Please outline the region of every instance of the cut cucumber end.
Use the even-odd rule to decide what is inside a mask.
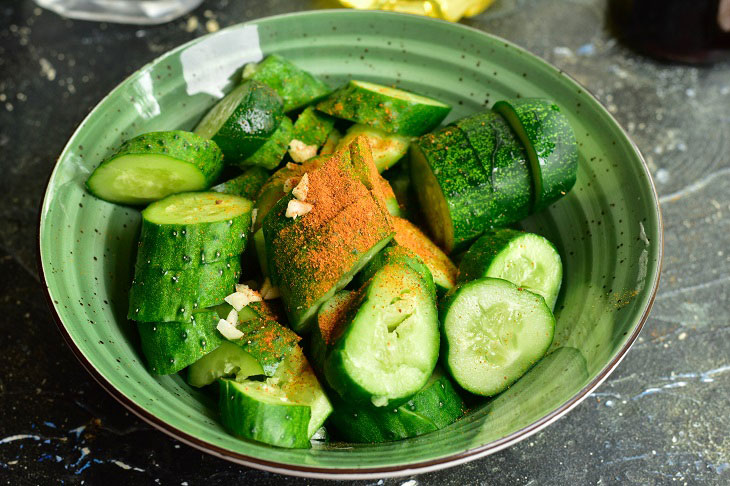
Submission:
[[[422,212],[436,243],[448,253],[454,248],[454,230],[448,205],[438,182],[423,151],[416,144],[412,144],[410,152],[411,177],[415,186],[420,189],[417,193]]]
[[[116,203],[138,205],[152,202],[174,193],[200,190],[206,188],[206,179],[202,172],[192,164],[167,156],[156,154],[130,154],[117,157],[99,166],[89,178],[87,184],[89,191],[96,196],[107,201]]]
[[[184,224],[207,223],[231,220],[251,211],[252,203],[247,199],[236,195],[214,192],[197,192],[173,195],[150,205],[142,213],[145,220],[158,225],[169,224]]]
[[[258,376],[264,374],[263,368],[255,358],[240,347],[224,340],[218,348],[196,361],[188,367],[187,381],[191,386],[200,387],[212,384],[219,378],[235,376],[236,381],[242,381],[251,376]]]

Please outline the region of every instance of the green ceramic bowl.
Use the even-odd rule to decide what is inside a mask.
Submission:
[[[201,37],[168,53],[136,72],[104,98],[79,127],[60,157],[48,185],[40,220],[40,256],[48,297],[63,336],[87,370],[111,394],[141,418],[175,438],[200,449],[241,464],[271,471],[311,477],[363,478],[404,475],[447,467],[490,454],[533,434],[576,406],[613,371],[641,330],[657,288],[662,250],[661,214],[650,176],[639,152],[609,113],[584,89],[560,71],[508,42],[460,25],[400,14],[340,10],[311,12],[262,19]],[[91,171],[125,139],[146,131],[193,127],[202,114],[236,81],[240,66],[277,52],[318,75],[334,86],[353,78],[398,85],[453,104],[449,121],[481,109],[504,97],[535,96],[554,98],[571,120],[581,149],[578,182],[569,196],[523,223],[525,228],[544,234],[557,245],[565,261],[565,281],[556,309],[557,329],[554,348],[564,348],[551,361],[520,381],[519,397],[477,405],[467,417],[439,432],[405,441],[375,445],[321,443],[308,450],[288,450],[240,440],[226,433],[217,422],[215,402],[189,387],[180,376],[155,377],[146,371],[137,341],[136,330],[125,317],[132,262],[130,258],[140,220],[138,211],[100,201],[87,193],[83,185]]]

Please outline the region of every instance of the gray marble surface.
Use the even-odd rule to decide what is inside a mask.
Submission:
[[[464,23],[510,39],[566,71],[596,94],[629,132],[647,158],[661,199],[665,224],[665,259],[661,288],[643,334],[615,373],[580,406],[546,430],[500,453],[455,468],[416,477],[365,482],[372,485],[551,484],[730,484],[730,131],[730,63],[694,67],[661,64],[636,55],[614,41],[605,28],[605,2],[598,0],[498,0],[492,9]],[[123,78],[168,49],[215,28],[267,15],[326,6],[323,2],[271,0],[265,2],[208,0],[190,15],[166,25],[146,28],[65,20],[24,0],[0,4],[0,271],[0,482],[13,485],[48,484],[325,484],[321,481],[288,478],[240,467],[206,455],[170,439],[130,415],[89,378],[62,341],[46,307],[37,276],[35,253],[38,209],[54,160],[78,123],[98,101]]]

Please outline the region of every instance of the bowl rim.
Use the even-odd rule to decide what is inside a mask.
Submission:
[[[459,29],[465,29],[501,42],[564,76],[583,90],[612,121],[629,144],[639,161],[649,183],[658,225],[657,229],[658,243],[656,273],[651,285],[650,295],[631,334],[612,360],[603,367],[596,377],[584,386],[580,391],[561,406],[525,427],[497,440],[464,451],[440,458],[401,465],[361,468],[329,468],[295,465],[271,461],[231,451],[207,442],[187,433],[155,416],[121,393],[95,367],[76,345],[56,309],[45,276],[42,254],[41,241],[42,226],[49,198],[49,184],[59,167],[58,163],[71,147],[70,142],[100,105],[119,90],[123,84],[143,70],[150,68],[164,58],[185,49],[201,40],[223,32],[262,21],[291,17],[329,15],[360,15],[363,11],[348,9],[318,9],[263,17],[231,25],[219,31],[194,38],[164,53],[137,69],[118,84],[95,105],[78,125],[64,147],[46,181],[43,200],[39,208],[37,240],[37,267],[44,295],[54,321],[64,340],[82,366],[106,392],[136,416],[159,431],[196,449],[243,466],[280,474],[319,479],[359,480],[400,477],[431,472],[455,466],[493,454],[529,437],[556,421],[578,405],[606,380],[623,359],[638,337],[652,309],[659,285],[664,255],[664,225],[659,199],[652,176],[644,157],[636,144],[602,102],[572,76],[533,53],[501,37],[464,24],[448,22],[444,20],[386,11],[368,11],[368,14],[380,16],[400,16],[413,21],[444,23]]]

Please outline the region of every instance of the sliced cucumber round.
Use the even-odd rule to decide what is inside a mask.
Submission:
[[[252,203],[247,199],[234,195],[215,192],[200,192],[171,195],[150,205],[142,213],[142,225],[137,258],[137,267],[141,268],[147,265],[152,265],[169,270],[177,270],[232,258],[241,254],[245,248],[251,224],[251,215]]]
[[[188,367],[187,380],[190,385],[196,387],[201,387],[212,384],[219,378],[235,376],[237,380],[242,381],[249,377],[263,375],[264,371],[257,359],[237,345],[227,341],[219,336],[221,343],[216,349],[197,360]],[[216,312],[216,325],[219,318]]]
[[[345,323],[340,336],[332,336],[333,341],[328,343],[324,366],[324,375],[332,388],[349,401],[356,402],[368,402],[377,407],[395,406],[411,397],[424,385],[432,373],[439,353],[438,318],[434,296],[421,274],[404,264],[388,264],[380,269],[360,292],[360,299],[353,317]]]
[[[308,429],[312,411],[309,406],[291,401],[280,388],[269,383],[249,380],[240,382],[222,378],[219,382],[219,405],[221,421],[230,432],[239,437],[285,448],[310,448]]]
[[[402,218],[394,218],[393,221],[396,233],[394,239],[396,243],[409,249],[421,258],[430,271],[438,293],[441,296],[455,285],[458,271],[456,267],[445,253],[434,243],[417,227],[407,220]]]
[[[489,176],[477,158],[462,131],[456,127],[448,126],[434,133],[425,135],[411,146],[411,176],[417,191],[420,207],[436,243],[448,253],[458,250],[466,246],[491,225],[491,216],[494,212],[494,199]]]
[[[448,378],[437,368],[434,373],[423,388],[416,393],[410,400],[396,408],[388,407],[377,407],[367,404],[355,404],[335,396],[332,398],[335,408],[329,422],[334,425],[341,437],[348,441],[364,443],[376,443],[404,439],[421,435],[446,427],[462,416],[465,410],[465,405]]]
[[[465,389],[478,395],[492,396],[506,389],[532,367],[547,351],[553,339],[555,324],[554,316],[542,297],[527,290],[521,289],[506,280],[491,278],[482,278],[457,285],[440,305],[440,317],[444,342],[443,363],[456,382]]]
[[[210,191],[218,192],[236,195],[252,200],[256,199],[261,189],[270,176],[269,172],[261,167],[250,167],[243,174],[214,186],[210,188]]]
[[[533,211],[542,210],[565,195],[575,185],[578,165],[578,148],[574,132],[567,118],[553,101],[541,99],[524,98],[496,102],[493,109],[504,116],[526,148],[531,167],[535,195]]]
[[[233,292],[241,273],[240,258],[235,257],[182,270],[168,269],[154,264],[135,267],[135,276],[130,290],[128,318],[140,322],[162,322],[189,321],[193,311],[213,306],[222,303],[227,295]]]
[[[252,154],[242,161],[237,164],[242,167],[253,166],[259,166],[270,170],[276,168],[283,159],[286,154],[293,135],[293,125],[291,121],[288,117],[284,116],[275,132],[271,136],[271,137]]]
[[[148,367],[153,374],[164,375],[176,373],[212,352],[222,343],[222,339],[215,327],[219,319],[216,312],[209,310],[204,310],[193,313],[189,321],[181,322],[138,322],[138,330],[140,335],[142,351],[148,363]]]
[[[365,136],[370,146],[375,164],[379,172],[381,173],[391,167],[402,158],[408,151],[411,139],[405,136],[396,135],[377,128],[362,124],[354,124],[347,130],[345,134],[338,142],[337,150],[347,147],[356,138],[360,136]]]
[[[450,111],[451,107],[439,101],[403,90],[363,81],[350,81],[346,86],[334,92],[327,98],[317,104],[317,109],[330,115],[357,123],[371,126],[392,133],[408,136],[418,136],[437,127]]]
[[[124,143],[116,153],[101,163],[94,171],[86,182],[87,187],[93,195],[110,202],[135,205],[146,204],[174,193],[207,189],[217,178],[223,166],[222,153],[216,144],[193,133],[182,131],[166,131],[143,134]]]
[[[211,139],[218,144],[224,155],[226,164],[231,164],[244,160],[256,152],[275,132],[279,126],[283,117],[282,106],[282,101],[278,94],[266,85],[254,80],[245,82],[237,87],[222,99],[204,116],[195,129],[195,133],[202,137]]]
[[[276,91],[281,97],[283,101],[283,111],[288,112],[307,105],[329,94],[332,90],[316,77],[298,67],[286,59],[276,54],[268,55],[261,63],[253,65],[247,65],[244,71],[244,79],[253,79],[265,83]]]
[[[484,277],[492,277],[506,280],[542,296],[549,308],[553,309],[561,286],[562,278],[562,264],[560,256],[554,245],[542,236],[509,229],[489,230],[472,245],[461,261],[459,269],[459,281],[466,281]]]

